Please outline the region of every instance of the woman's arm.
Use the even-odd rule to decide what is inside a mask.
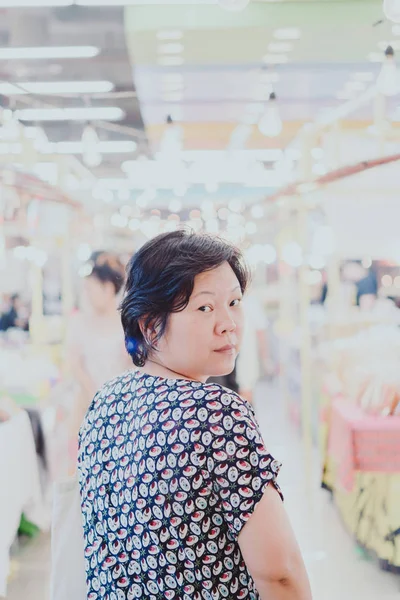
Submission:
[[[238,540],[246,565],[253,579],[262,600],[312,600],[312,594],[308,578],[299,548],[281,499],[272,482],[266,489],[260,502],[240,533]]]

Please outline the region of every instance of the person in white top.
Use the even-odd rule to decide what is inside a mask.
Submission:
[[[117,257],[104,252],[95,254],[91,274],[84,279],[83,308],[72,316],[69,323],[67,335],[67,364],[71,375],[76,385],[76,392],[73,397],[69,420],[69,450],[71,470],[74,470],[77,456],[78,431],[87,409],[94,395],[106,381],[118,375],[131,366],[131,361],[125,348],[123,331],[117,307],[117,299],[124,282],[124,268]]]
[[[252,404],[254,390],[257,383],[263,372],[269,374],[273,371],[267,339],[267,329],[268,323],[266,315],[261,303],[255,291],[249,291],[244,297],[243,302],[243,306],[245,321],[243,339],[241,348],[236,365],[237,371],[237,379],[241,396],[246,398]]]

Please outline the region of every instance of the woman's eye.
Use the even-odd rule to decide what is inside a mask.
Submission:
[[[209,306],[203,306],[198,309],[202,312],[208,313],[211,312],[212,308]]]
[[[242,301],[242,300],[243,299],[239,298],[235,300],[231,303],[231,306],[235,306],[239,305]]]

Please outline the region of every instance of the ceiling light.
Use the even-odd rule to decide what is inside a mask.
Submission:
[[[284,54],[279,54],[267,53],[263,58],[263,62],[266,64],[284,64],[288,62],[288,56]]]
[[[15,111],[15,117],[22,121],[87,121],[96,120],[117,121],[122,119],[125,115],[124,111],[118,107],[81,107],[79,108],[59,108],[23,109]]]
[[[275,137],[279,136],[282,131],[282,122],[277,104],[276,97],[275,93],[271,93],[264,115],[261,119],[258,126],[261,133],[267,137]]]
[[[183,32],[180,30],[161,30],[156,33],[158,40],[179,40],[183,38]]]
[[[377,87],[379,92],[386,96],[393,96],[400,92],[400,84],[399,73],[398,73],[394,56],[394,51],[392,47],[388,46],[385,52],[385,59],[377,80]]]
[[[103,154],[125,154],[134,153],[137,148],[137,143],[134,141],[116,140],[98,141],[98,151]],[[64,154],[83,154],[84,151],[83,146],[81,141],[66,141],[47,145],[43,150],[44,153]]]
[[[8,82],[0,84],[0,93],[7,96],[16,95],[32,94],[55,95],[60,94],[103,93],[109,92],[114,88],[114,84],[108,81],[59,81],[52,82],[20,82],[13,84]]]
[[[0,60],[28,60],[51,59],[64,59],[87,58],[91,58],[97,56],[100,52],[99,48],[92,46],[71,46],[59,47],[55,46],[53,47],[6,47],[0,48]]]
[[[228,11],[238,12],[244,10],[248,5],[250,1],[251,0],[218,0],[218,3],[220,7]]]
[[[269,52],[278,53],[284,53],[289,52],[293,49],[293,45],[291,43],[287,42],[271,42],[268,46],[268,50]]]
[[[159,56],[157,61],[159,65],[164,66],[179,66],[183,65],[184,61],[183,57],[179,56],[174,56],[166,55],[164,56]]]
[[[82,143],[83,157],[83,161],[86,166],[91,167],[96,167],[100,165],[102,161],[102,156],[98,149],[99,143],[99,138],[95,128],[89,124],[85,126],[83,131],[81,143]]]
[[[53,7],[68,6],[72,4],[72,0],[0,0],[0,7],[8,7],[12,8],[21,7],[27,8],[28,7]]]
[[[293,27],[289,27],[291,28],[281,28],[274,31],[273,35],[275,39],[280,40],[296,40],[300,39],[301,35],[301,33],[300,29]]]
[[[400,0],[383,0],[383,10],[385,15],[387,19],[396,23],[400,23]]]
[[[181,43],[176,43],[170,42],[172,43],[168,43],[160,44],[158,48],[158,52],[164,54],[178,54],[184,51],[184,45]]]

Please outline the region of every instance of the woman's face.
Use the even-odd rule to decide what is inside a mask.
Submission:
[[[84,279],[84,294],[91,308],[96,312],[105,312],[115,301],[115,289],[112,283],[108,282],[103,283],[95,277],[91,276]]]
[[[242,337],[243,323],[243,316],[241,302],[242,294],[239,282],[228,262],[215,269],[196,276],[193,291],[188,305],[183,311],[170,314],[166,331],[158,345],[158,350],[151,359],[167,368],[186,377],[206,382],[208,377],[229,374],[234,368]]]

